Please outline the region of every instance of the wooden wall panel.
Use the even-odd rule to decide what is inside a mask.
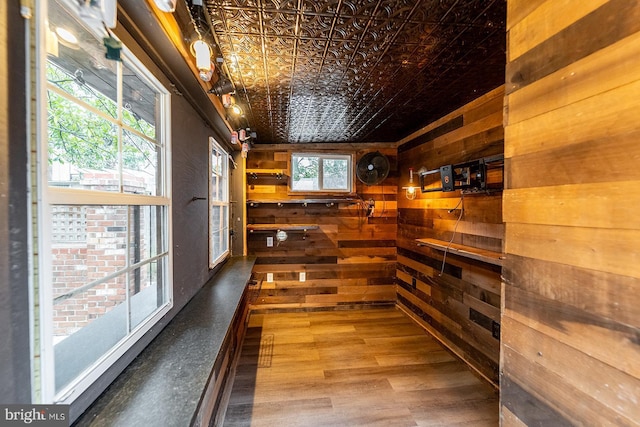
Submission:
[[[505,231],[502,221],[502,192],[465,195],[461,203],[461,191],[419,193],[415,200],[407,200],[401,187],[407,185],[409,168],[431,170],[447,164],[458,163],[503,153],[503,107],[504,87],[488,93],[402,141],[398,149],[399,186],[398,193],[398,258],[397,263],[398,305],[493,384],[498,385],[499,340],[501,293],[501,266],[447,253],[445,263],[443,250],[417,246],[417,238],[432,238],[501,253]]]
[[[369,151],[380,151],[389,157],[392,167],[389,176],[381,185],[367,186],[356,180],[356,199],[373,200],[375,205],[373,215],[368,217],[360,202],[310,203],[306,206],[301,203],[286,203],[286,201],[315,199],[334,196],[301,197],[288,192],[288,177],[268,174],[249,175],[247,182],[247,199],[258,204],[248,204],[247,215],[249,227],[254,224],[312,224],[318,227],[304,232],[288,232],[287,240],[270,248],[265,245],[267,236],[274,236],[275,232],[251,232],[247,234],[248,254],[258,256],[253,272],[262,285],[252,305],[252,310],[297,310],[334,309],[346,307],[395,304],[396,237],[397,231],[397,151],[394,144],[363,146],[337,144],[335,149],[356,154],[356,160]],[[278,146],[268,147],[261,146],[249,152],[246,169],[258,172],[270,169],[287,171],[290,152]],[[306,272],[305,282],[299,281],[299,272]],[[267,273],[273,273],[273,282],[266,282]],[[308,147],[313,151],[319,147]]]
[[[571,12],[566,10],[568,3],[549,0],[528,7],[518,0],[508,7],[509,37],[505,110],[505,175],[504,208],[506,258],[503,264],[504,307],[502,315],[501,419],[503,425],[636,425],[640,419],[640,342],[640,270],[640,223],[633,209],[640,204],[640,176],[637,165],[640,155],[638,112],[640,105],[640,3],[617,0],[571,3]],[[545,17],[552,17],[553,32]]]

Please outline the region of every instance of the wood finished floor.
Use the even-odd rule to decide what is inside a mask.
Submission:
[[[498,426],[498,394],[488,385],[472,374],[466,366],[451,355],[433,338],[416,325],[402,312],[394,308],[353,311],[294,313],[252,314],[236,373],[224,424],[231,426]]]

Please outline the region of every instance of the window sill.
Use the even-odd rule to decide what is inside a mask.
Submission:
[[[174,318],[77,421],[75,425],[206,425],[215,416],[216,408],[224,391],[224,383],[234,357],[238,328],[244,326],[243,300],[255,261],[254,257],[232,257],[215,277],[206,284]]]

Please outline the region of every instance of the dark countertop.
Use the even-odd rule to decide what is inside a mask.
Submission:
[[[250,277],[256,257],[231,257],[223,267],[190,301],[77,421],[75,426],[188,426],[197,411],[215,362]]]

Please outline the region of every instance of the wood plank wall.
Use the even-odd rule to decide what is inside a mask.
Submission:
[[[499,337],[501,293],[501,267],[448,253],[442,272],[443,251],[417,246],[415,238],[431,238],[458,243],[478,248],[501,252],[504,232],[502,221],[502,193],[466,195],[462,206],[460,191],[419,193],[415,200],[408,200],[399,188],[398,206],[398,234],[397,291],[398,305],[493,384],[498,384],[499,342],[494,333]],[[409,168],[431,170],[439,167],[503,153],[503,102],[504,88],[500,87],[480,97],[400,142],[398,150],[399,187],[407,185],[409,178]]]
[[[254,272],[257,280],[261,282],[261,288],[252,305],[252,310],[291,310],[336,309],[359,306],[391,305],[395,303],[396,222],[397,212],[397,152],[395,144],[380,144],[362,145],[334,144],[332,148],[341,152],[356,152],[356,160],[369,151],[379,151],[388,156],[391,164],[390,175],[381,185],[367,186],[356,180],[356,192],[361,199],[375,201],[373,216],[368,217],[359,203],[336,203],[330,207],[317,202],[304,207],[301,203],[284,203],[280,206],[272,201],[279,200],[304,199],[304,197],[288,194],[288,177],[260,175],[256,178],[249,175],[247,181],[247,199],[261,201],[256,207],[247,206],[247,224],[317,224],[319,228],[305,233],[289,232],[287,240],[271,248],[266,247],[266,237],[276,234],[260,232],[247,233],[247,254],[257,256]],[[259,146],[248,153],[247,170],[281,169],[286,171],[290,152],[280,146]],[[304,150],[318,151],[319,147],[306,143]],[[267,282],[266,273],[274,273],[274,282]],[[299,272],[306,272],[306,281],[299,281]],[[321,196],[306,196],[317,199]]]
[[[640,198],[640,2],[623,0],[577,2],[509,0],[507,25],[509,43],[506,76],[505,156],[507,189],[504,193],[505,248],[507,255],[504,265],[504,310],[502,320],[502,344],[501,413],[503,425],[638,425],[640,418],[640,217],[636,211]]]

